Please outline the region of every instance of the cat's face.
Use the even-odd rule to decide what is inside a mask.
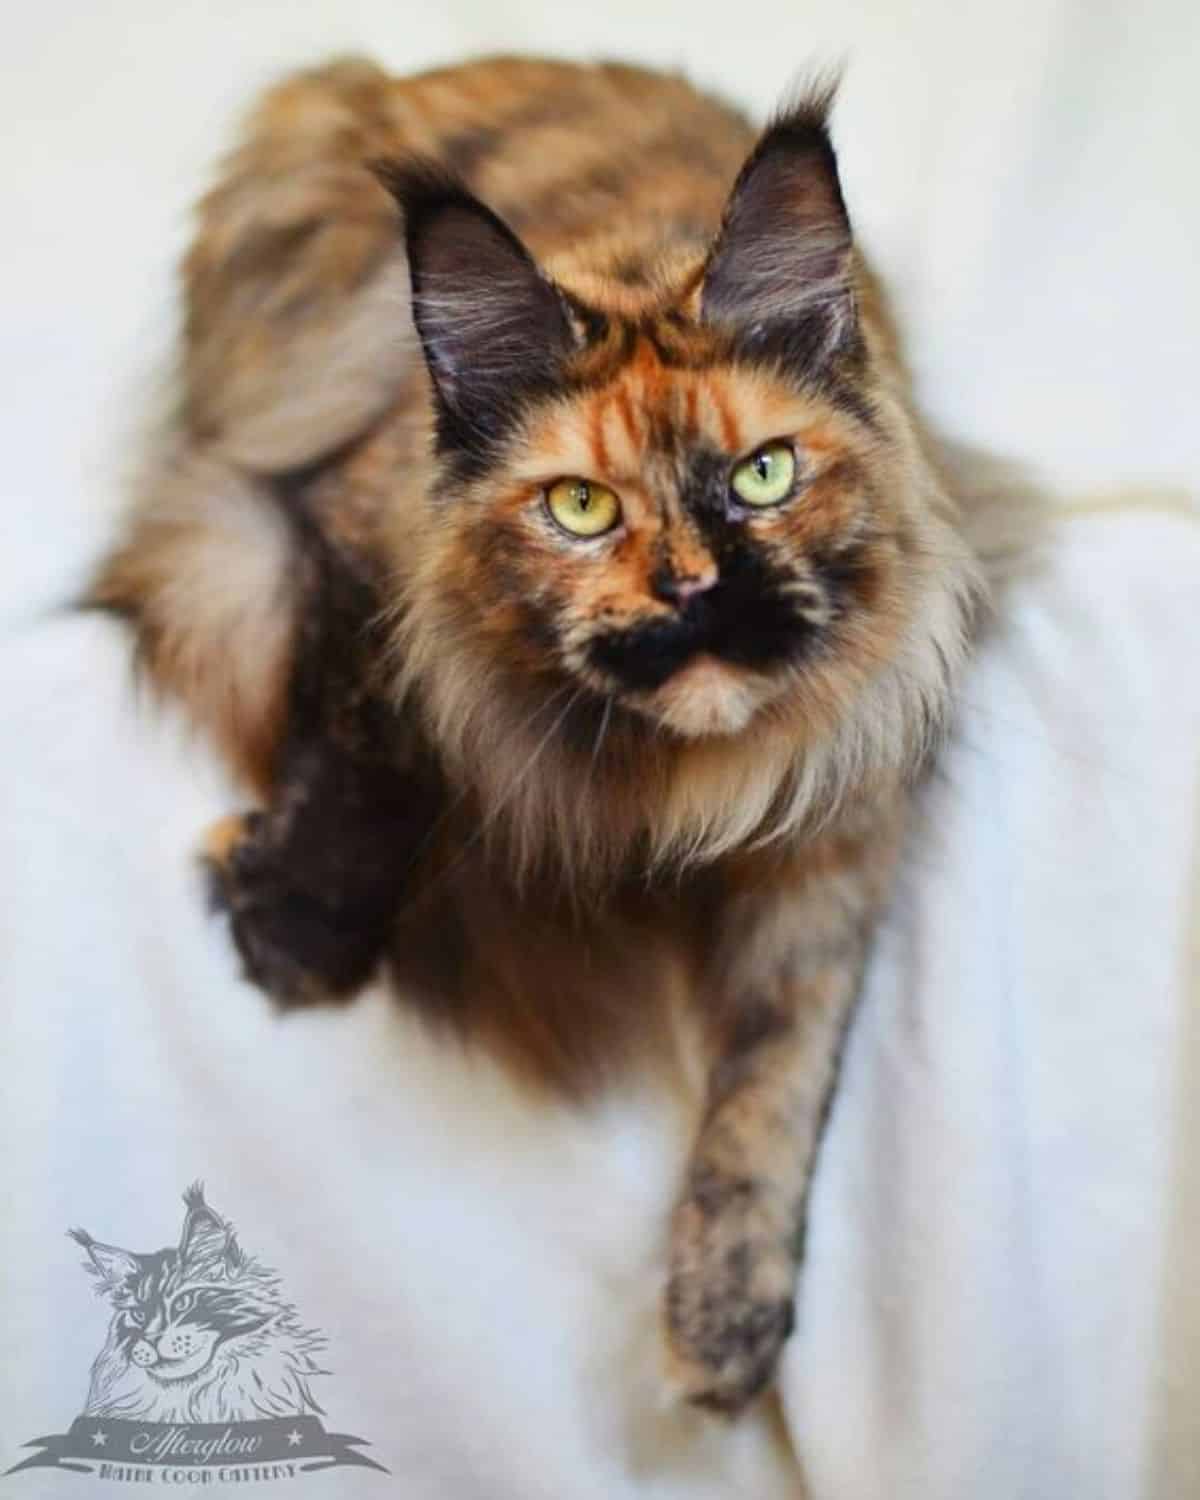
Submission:
[[[872,439],[860,418],[759,368],[711,355],[715,343],[698,328],[688,331],[656,318],[639,327],[623,320],[610,335],[613,374],[574,393],[532,406],[501,460],[475,483],[471,498],[447,514],[456,536],[442,587],[497,661],[560,677],[596,699],[614,700],[681,737],[737,734],[764,708],[786,701],[802,670],[833,649],[842,621],[882,605],[891,547],[875,528],[868,462],[859,453]],[[695,367],[670,362],[694,352]]]
[[[435,502],[439,519],[422,583],[485,670],[523,672],[570,703],[616,703],[683,739],[735,735],[766,709],[785,709],[790,698],[839,695],[870,670],[900,626],[905,600],[905,536],[875,399],[877,381],[859,325],[850,235],[831,149],[817,113],[801,113],[768,132],[735,185],[721,232],[712,244],[683,248],[637,284],[606,277],[602,266],[538,268],[506,227],[460,188],[428,173],[402,174],[393,184],[406,214],[415,314],[433,380],[442,466]]]
[[[405,684],[418,683],[438,741],[529,844],[628,844],[646,830],[659,853],[726,848],[769,825],[781,829],[835,800],[852,781],[908,775],[945,711],[975,587],[973,565],[914,432],[870,285],[856,260],[821,103],[792,113],[766,132],[735,182],[716,236],[659,248],[630,276],[630,244],[567,252],[540,268],[505,223],[436,169],[397,170],[389,180],[404,213],[414,313],[434,393],[436,471],[422,521],[400,512],[394,553],[404,559],[399,634]],[[580,815],[581,787],[602,788],[599,817]]]
[[[256,1296],[227,1277],[215,1281],[213,1267],[190,1267],[173,1252],[156,1255],[131,1257],[136,1265],[113,1292],[114,1317],[111,1331],[126,1359],[156,1381],[168,1384],[195,1376],[209,1365],[218,1347],[262,1328],[273,1312]]]
[[[141,1254],[98,1243],[80,1231],[75,1236],[87,1249],[90,1267],[113,1308],[108,1344],[113,1355],[158,1384],[169,1385],[193,1379],[210,1365],[217,1350],[263,1329],[277,1312],[269,1288],[237,1247],[227,1226],[201,1201],[190,1204],[179,1248]]]

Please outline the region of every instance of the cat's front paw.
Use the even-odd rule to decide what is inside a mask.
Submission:
[[[796,1268],[795,1236],[780,1228],[764,1185],[753,1180],[725,1179],[710,1173],[696,1174],[673,1217],[665,1311],[669,1382],[689,1403],[721,1413],[735,1415],[767,1386],[774,1374],[783,1344],[793,1329]]]
[[[380,958],[384,939],[376,921],[364,920],[356,910],[316,896],[297,881],[286,851],[281,851],[267,835],[264,814],[251,813],[222,819],[207,834],[201,851],[213,907],[226,916],[246,977],[282,1005],[295,1006],[343,998],[366,981]]]

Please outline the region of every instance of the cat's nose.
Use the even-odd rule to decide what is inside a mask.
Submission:
[[[693,572],[679,573],[669,568],[658,568],[650,579],[651,589],[656,598],[682,608],[693,598],[708,591],[716,584],[718,576],[716,567],[711,565]]]

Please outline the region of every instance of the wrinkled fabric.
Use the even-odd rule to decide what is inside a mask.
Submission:
[[[5,1041],[1,1412],[6,1465],[19,1445],[76,1417],[108,1322],[66,1227],[142,1252],[175,1243],[182,1190],[195,1178],[332,1346],[318,1396],[341,1430],[367,1439],[407,1495],[484,1497],[792,1495],[798,1471],[763,1414],[730,1427],[665,1405],[656,1337],[666,1217],[687,1143],[667,1093],[630,1089],[579,1115],[532,1104],[488,1065],[432,1038],[378,991],[345,1009],[279,1015],[239,977],[223,928],[207,916],[193,854],[199,832],[233,801],[208,753],[134,699],[124,638],[109,621],[73,619],[39,626],[8,641],[0,661],[6,717],[0,967]],[[899,896],[881,935],[818,1171],[797,1328],[780,1382],[788,1427],[817,1495],[1175,1497],[1199,1454],[1192,1416],[1200,1390],[1191,1254],[1200,1206],[1193,1142],[1200,1047],[1187,950],[1197,855],[1200,676],[1194,672],[1200,525],[1137,511],[1066,521],[1043,574],[1014,591],[1007,622],[971,673],[961,727],[926,795]],[[338,1496],[380,1493],[377,1473],[338,1471]],[[39,1495],[69,1495],[98,1480],[38,1473]]]

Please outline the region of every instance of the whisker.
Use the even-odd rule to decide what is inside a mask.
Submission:
[[[605,706],[593,748],[591,759],[591,772],[595,771],[598,761],[602,743],[610,723],[613,704],[614,699],[610,696],[605,699]]]

